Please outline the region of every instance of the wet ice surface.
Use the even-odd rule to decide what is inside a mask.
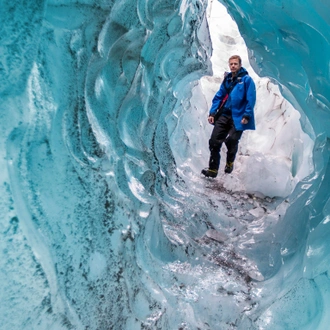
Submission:
[[[194,302],[193,306],[198,310],[204,309],[207,313],[221,315],[221,321],[215,319],[210,323],[204,323],[205,329],[212,329],[218,325],[230,329],[238,328],[243,330],[244,326],[254,327],[252,319],[257,317],[263,288],[260,284],[270,275],[269,268],[273,265],[258,265],[254,257],[256,251],[251,246],[254,240],[258,241],[258,234],[264,231],[265,219],[269,216],[273,216],[273,225],[277,216],[277,207],[285,201],[281,198],[258,197],[243,191],[234,191],[224,188],[224,179],[234,178],[235,173],[228,175],[224,174],[215,179],[200,177],[196,175],[190,183],[189,193],[199,200],[199,205],[195,205],[197,212],[191,216],[191,222],[181,226],[173,225],[164,220],[165,234],[174,242],[179,242],[176,236],[180,230],[185,231],[191,238],[185,249],[188,260],[184,262],[175,261],[164,266],[164,270],[169,270],[174,273],[176,284],[169,290],[183,302]],[[193,235],[190,226],[196,226],[196,221],[199,228]],[[203,214],[203,208],[208,210],[208,215]],[[265,274],[261,273],[266,269]]]
[[[175,284],[167,289],[180,301],[180,305],[189,304],[195,313],[194,317],[203,319],[196,311],[204,310],[211,318],[203,323],[197,323],[205,329],[212,329],[216,327],[223,327],[227,329],[242,329],[246,326],[254,327],[252,319],[257,317],[263,288],[258,284],[263,282],[265,278],[252,256],[255,255],[255,251],[247,251],[245,243],[251,243],[263,229],[265,216],[276,212],[277,207],[284,200],[279,198],[262,198],[240,191],[232,191],[225,188],[223,181],[224,176],[234,177],[235,173],[230,175],[221,175],[215,179],[209,179],[196,175],[192,181],[189,192],[199,200],[199,205],[195,205],[196,214],[192,214],[190,224],[178,226],[163,220],[165,233],[173,243],[184,243],[176,237],[181,230],[186,232],[190,237],[189,243],[185,242],[186,261],[175,261],[164,266],[165,271],[170,271],[175,280]],[[203,208],[208,210],[208,214],[203,216]],[[194,226],[198,226],[197,232],[192,234]],[[216,315],[222,315],[217,319]]]

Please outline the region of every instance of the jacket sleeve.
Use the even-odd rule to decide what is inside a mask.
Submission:
[[[250,119],[254,114],[254,108],[256,101],[256,89],[255,84],[251,77],[247,76],[246,83],[246,101],[247,101],[244,114],[243,113],[243,118]]]
[[[223,83],[222,83],[219,90],[215,95],[212,101],[212,105],[210,109],[209,115],[214,117],[217,112],[217,110],[226,94],[226,90]]]

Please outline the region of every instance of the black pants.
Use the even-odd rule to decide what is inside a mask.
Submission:
[[[243,131],[236,131],[232,118],[228,116],[222,115],[215,122],[214,126],[209,143],[210,154],[209,167],[211,169],[218,170],[220,163],[220,151],[223,141],[227,148],[227,162],[234,162],[238,148],[239,139],[241,138]]]

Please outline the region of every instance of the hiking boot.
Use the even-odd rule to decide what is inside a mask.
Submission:
[[[200,172],[207,177],[211,177],[213,178],[217,177],[218,171],[214,169],[204,168],[206,169],[204,169]]]
[[[227,162],[225,167],[224,172],[229,174],[230,173],[233,171],[234,165],[233,167],[234,163],[235,162]]]

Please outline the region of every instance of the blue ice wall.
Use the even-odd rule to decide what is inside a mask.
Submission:
[[[293,1],[289,3],[281,1],[230,1],[223,1],[231,15],[236,21],[249,49],[252,64],[259,75],[271,77],[280,84],[284,96],[293,103],[300,112],[307,115],[316,136],[316,145],[314,149],[315,172],[303,181],[289,199],[290,206],[283,218],[274,229],[275,243],[279,243],[278,255],[282,255],[282,282],[286,292],[278,293],[280,298],[266,311],[258,322],[259,326],[272,329],[327,329],[329,322],[329,259],[330,247],[328,242],[329,224],[329,199],[330,195],[329,184],[330,177],[329,150],[329,129],[330,119],[329,98],[330,94],[329,49],[330,45],[329,22],[330,5],[320,1]],[[287,286],[292,279],[294,284],[290,291]],[[309,131],[302,120],[302,126]]]
[[[2,170],[1,201],[1,277],[2,287],[0,321],[0,329],[108,329],[169,328],[186,320],[185,311],[176,315],[175,295],[169,293],[169,303],[164,287],[172,287],[171,272],[162,271],[162,266],[185,257],[186,246],[170,243],[162,228],[162,220],[178,222],[172,209],[179,208],[183,201],[175,201],[182,195],[174,190],[174,183],[186,191],[186,187],[176,174],[175,163],[168,140],[166,118],[189,97],[191,83],[209,70],[207,65],[210,46],[197,36],[198,29],[207,25],[204,16],[205,2],[140,1],[24,2],[15,1],[1,6],[2,37],[1,42],[1,166]]]
[[[175,167],[179,157],[192,157],[189,134],[199,134],[200,125],[192,123],[190,130],[180,122],[181,114],[191,110],[192,88],[201,75],[211,74],[209,60],[211,49],[205,17],[206,1],[116,1],[13,1],[1,4],[0,75],[1,115],[0,136],[1,188],[0,329],[194,329],[327,329],[329,302],[329,246],[327,236],[329,229],[329,148],[328,143],[329,111],[328,28],[329,6],[319,2],[305,1],[304,6],[298,2],[226,1],[225,5],[237,22],[250,49],[252,62],[259,74],[273,77],[282,87],[284,95],[309,118],[317,138],[314,154],[315,172],[301,183],[287,200],[250,200],[243,194],[229,194],[220,187],[199,184],[183,175]],[[247,217],[246,212],[258,203],[270,210],[267,221]],[[198,103],[204,104],[201,94]]]

